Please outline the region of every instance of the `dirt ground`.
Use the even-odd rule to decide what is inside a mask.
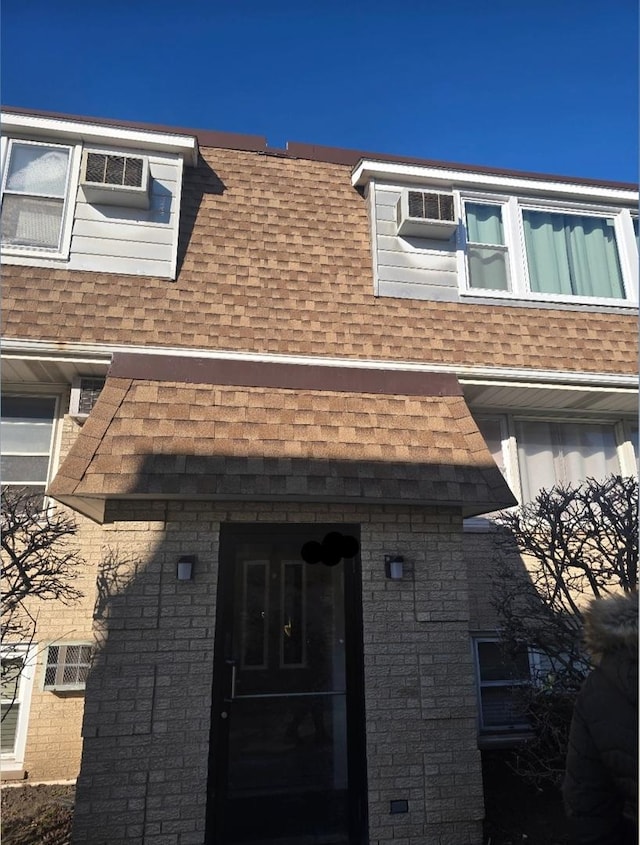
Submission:
[[[486,802],[485,845],[566,845],[569,841],[560,798],[557,792],[542,793],[527,787],[499,760],[485,759],[484,770]],[[74,795],[74,786],[21,786],[2,788],[2,845],[70,845]]]
[[[569,845],[570,839],[560,793],[553,789],[542,791],[527,785],[508,767],[506,755],[483,753],[483,772],[486,816],[484,825],[485,845]]]
[[[29,786],[3,787],[1,793],[1,827],[2,845],[69,845],[71,838],[71,828],[75,787],[71,786],[56,786]]]

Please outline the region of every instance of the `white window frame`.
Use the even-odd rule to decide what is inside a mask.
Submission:
[[[518,278],[519,270],[517,259],[514,249],[513,213],[510,207],[515,199],[506,195],[468,194],[460,195],[459,200],[460,213],[459,218],[462,222],[460,241],[463,252],[461,265],[462,271],[458,276],[464,279],[470,293],[481,296],[496,296],[500,298],[512,298],[520,286]],[[503,250],[506,256],[506,267],[510,286],[509,290],[478,288],[471,287],[468,257],[468,248],[470,246],[487,246],[498,249]],[[468,239],[466,219],[466,203],[500,207],[504,240],[504,244],[498,245],[478,244]]]
[[[5,772],[14,772],[23,770],[31,700],[36,667],[37,644],[25,645],[17,644],[4,647],[2,653],[2,657],[24,656],[24,661],[18,682],[18,693],[14,702],[19,708],[14,747],[12,752],[3,752],[0,756],[1,769]]]
[[[58,248],[36,247],[29,245],[22,246],[18,244],[2,244],[2,254],[8,256],[19,256],[23,257],[67,260],[69,256],[79,177],[82,144],[60,143],[19,138],[8,138],[3,153],[3,169],[0,202],[4,200],[5,192],[10,194],[14,192],[6,192],[6,184],[13,145],[53,147],[67,149],[70,153],[62,215],[60,240]]]
[[[47,472],[43,488],[43,494],[51,480],[53,472],[59,461],[61,437],[62,433],[61,417],[62,401],[63,397],[61,393],[49,390],[43,386],[35,386],[31,389],[18,386],[4,386],[0,398],[0,417],[1,415],[1,402],[6,398],[38,398],[55,400],[52,423],[52,432],[49,446]],[[31,484],[32,486],[41,485],[40,481],[29,482],[25,480],[21,482],[3,482],[3,486],[19,488]],[[24,455],[31,454],[35,455],[44,453],[29,453],[25,452],[19,453],[6,451],[1,449],[2,444],[0,442],[0,450],[2,455]],[[51,500],[44,494],[43,511],[51,505]]]
[[[463,191],[459,193],[460,218],[462,223],[460,236],[458,240],[457,261],[460,296],[467,297],[563,304],[626,307],[638,307],[638,253],[631,210],[617,206],[547,200],[470,191]],[[613,219],[617,251],[625,297],[621,298],[576,296],[556,293],[538,293],[531,290],[524,233],[523,210],[563,213]],[[505,244],[508,250],[511,287],[510,291],[472,288],[467,257],[466,203],[475,204],[496,205],[501,207]]]
[[[528,413],[486,413],[478,411],[474,416],[479,420],[500,420],[503,434],[502,446],[503,450],[503,460],[506,471],[506,480],[517,499],[522,505],[523,499],[518,452],[518,445],[515,431],[516,423],[521,421],[540,422],[547,422],[560,425],[599,425],[610,426],[614,432],[616,449],[621,475],[637,476],[637,457],[634,451],[630,429],[634,421],[626,415],[603,415],[572,417],[565,414],[561,415]],[[478,519],[487,520],[487,516]],[[473,524],[470,519],[465,522]]]

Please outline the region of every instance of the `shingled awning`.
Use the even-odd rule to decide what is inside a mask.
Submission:
[[[466,517],[516,504],[512,494],[490,455],[465,402],[455,375],[401,371],[222,361],[154,355],[116,355],[99,399],[47,492],[53,497],[100,522],[107,499],[176,499],[319,501],[459,506]]]

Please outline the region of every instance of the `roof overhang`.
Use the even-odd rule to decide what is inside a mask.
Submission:
[[[44,137],[62,141],[83,142],[121,148],[133,148],[151,153],[170,153],[181,155],[187,165],[196,167],[198,162],[198,142],[195,136],[135,129],[91,122],[70,120],[7,112],[3,111],[1,117],[2,133],[14,137]]]
[[[363,159],[356,166],[352,172],[352,183],[354,187],[362,187],[373,181],[380,181],[418,186],[425,185],[446,190],[461,189],[488,190],[514,194],[540,195],[607,203],[637,207],[639,199],[638,189],[631,187],[612,186],[588,182],[561,180],[545,177],[539,178],[479,172],[447,167],[422,166]]]
[[[473,412],[515,413],[522,412],[532,412],[536,414],[571,414],[572,419],[577,419],[582,413],[586,416],[626,415],[638,417],[638,385],[621,385],[550,384],[515,381],[508,382],[479,378],[460,378],[466,400]]]

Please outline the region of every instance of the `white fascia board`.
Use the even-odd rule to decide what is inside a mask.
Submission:
[[[638,375],[570,371],[460,365],[450,365],[432,362],[399,361],[376,359],[358,359],[287,355],[173,347],[154,347],[132,345],[88,344],[69,342],[54,342],[13,339],[3,339],[1,343],[2,356],[55,361],[76,360],[88,363],[108,363],[114,353],[135,353],[149,355],[168,355],[176,357],[291,364],[295,365],[346,368],[378,369],[388,371],[402,371],[455,374],[464,383],[507,383],[515,385],[587,386],[638,390]]]
[[[1,117],[2,135],[43,136],[73,142],[83,141],[93,144],[121,147],[131,147],[150,152],[162,152],[182,155],[187,164],[196,167],[198,160],[198,142],[195,136],[132,129],[95,123],[17,114],[3,112]]]
[[[639,201],[639,193],[636,189],[583,184],[578,180],[574,183],[524,177],[505,176],[447,168],[380,162],[365,159],[360,162],[352,172],[352,186],[361,188],[373,179],[384,180],[393,180],[412,185],[425,185],[449,189],[481,189],[496,190],[510,194],[523,193],[529,194],[555,195],[565,197],[576,197],[592,201],[604,201],[636,207]]]

